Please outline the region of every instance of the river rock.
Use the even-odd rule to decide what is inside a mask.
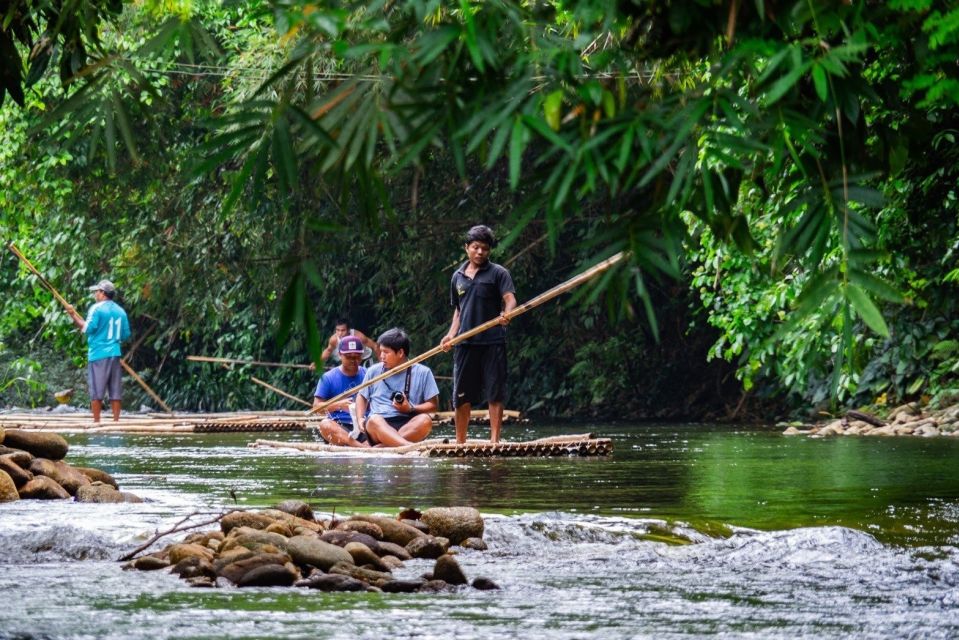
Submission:
[[[222,517],[219,524],[224,534],[229,534],[233,528],[243,526],[255,529],[265,529],[274,522],[273,518],[259,513],[244,511],[234,511]]]
[[[877,428],[863,435],[876,436],[896,436],[895,427],[891,425],[886,426]]]
[[[380,541],[368,535],[357,531],[336,529],[324,532],[320,535],[320,539],[331,544],[343,547],[352,542],[357,542],[366,546],[379,556],[383,554]]]
[[[445,538],[432,536],[423,536],[412,540],[406,545],[406,549],[413,558],[436,559],[445,554],[449,547],[449,540]]]
[[[275,521],[264,530],[265,532],[274,533],[282,536],[288,538],[294,535],[293,531],[289,524],[285,522],[279,522]],[[302,526],[297,528],[302,530]]]
[[[378,587],[394,579],[391,573],[384,571],[380,571],[359,567],[351,563],[337,563],[329,569],[329,573],[347,575]]]
[[[336,530],[353,531],[367,535],[377,540],[382,540],[384,536],[381,528],[377,525],[371,522],[356,520],[346,520],[337,525]]]
[[[934,437],[940,435],[940,431],[936,425],[927,423],[922,425],[914,430],[913,434],[917,436],[926,437]]]
[[[255,568],[247,572],[236,584],[240,587],[285,587],[290,586],[300,578],[299,574],[292,565],[266,564]]]
[[[35,475],[41,475],[46,476],[52,479],[65,489],[71,495],[75,495],[79,487],[87,485],[91,483],[89,478],[69,465],[60,461],[54,461],[47,459],[38,457],[32,461],[29,470]]]
[[[1,425],[0,428],[0,443],[4,443],[3,442],[5,435],[5,430]]]
[[[298,526],[319,533],[325,530],[325,527],[320,523],[302,518],[276,509],[267,509],[260,512],[264,515],[269,517],[278,522],[285,523],[290,526],[291,530],[295,530]]]
[[[467,538],[460,543],[460,547],[461,546],[466,549],[470,549],[480,551],[486,551],[488,547],[487,543],[481,538]]]
[[[120,503],[125,502],[124,496],[116,489],[112,486],[98,481],[88,485],[82,486],[77,489],[75,496],[76,502],[93,503]]]
[[[291,560],[287,554],[258,554],[251,557],[247,558],[228,564],[217,570],[217,575],[225,578],[238,585],[247,573],[259,567],[270,565],[276,565],[283,566]],[[287,584],[292,584],[292,580]]]
[[[462,540],[472,537],[483,538],[484,522],[480,513],[477,509],[470,507],[438,507],[428,509],[421,515],[421,520],[429,526],[430,532],[433,536],[439,536],[447,538],[453,544],[459,544]]]
[[[77,471],[88,477],[93,482],[101,482],[109,485],[116,489],[120,489],[116,480],[108,473],[99,469],[87,467],[72,467]]]
[[[406,524],[419,530],[428,536],[431,532],[429,526],[422,521],[417,519],[400,518],[398,521],[404,524]]]
[[[378,570],[389,572],[391,568],[381,560],[379,556],[375,553],[365,544],[358,542],[350,542],[343,547],[352,557],[355,565],[360,566],[369,565]]]
[[[404,567],[404,562],[397,557],[392,555],[385,555],[381,557],[380,556],[380,560],[387,569],[391,571],[397,569]]]
[[[387,582],[382,585],[383,592],[390,593],[414,593],[420,591],[427,582],[425,579],[418,578],[403,580],[395,579]]]
[[[46,476],[41,475],[35,477],[18,489],[21,499],[69,499],[70,495],[65,489],[52,479]]]
[[[231,535],[227,537],[219,547],[221,553],[237,547],[241,547],[255,551],[264,551],[266,546],[286,553],[288,538],[278,533],[255,529],[248,527],[240,527],[232,530]]]
[[[211,584],[216,577],[216,573],[211,563],[205,559],[195,556],[191,556],[181,560],[171,569],[171,573],[176,575],[185,580],[200,576],[209,577]]]
[[[13,456],[8,455],[0,456],[0,470],[6,472],[18,488],[33,478],[33,474],[29,471],[24,469],[18,464],[14,460]]]
[[[16,501],[20,499],[16,484],[9,474],[5,470],[0,470],[0,503]]]
[[[317,572],[309,577],[296,582],[294,586],[315,589],[322,591],[343,591],[348,592],[365,591],[369,588],[366,583],[346,575],[340,574],[328,574]]]
[[[132,568],[143,571],[152,571],[166,568],[171,566],[169,561],[166,558],[151,554],[150,555],[142,556],[134,560],[131,564]]]
[[[380,527],[383,532],[383,539],[405,547],[413,538],[426,535],[416,528],[387,517],[366,515],[356,515],[350,519],[355,520],[373,523]]]
[[[501,589],[495,582],[488,578],[484,577],[476,577],[473,581],[471,586],[476,589],[481,590],[496,590]]]
[[[469,583],[457,560],[451,555],[445,554],[437,559],[433,569],[432,576],[434,580],[441,580],[452,585],[463,585]]]
[[[297,564],[313,566],[327,571],[333,566],[339,563],[353,564],[352,556],[344,549],[340,547],[322,540],[317,537],[301,535],[289,539],[287,549],[288,553]]]
[[[17,429],[6,431],[4,445],[10,447],[26,451],[38,458],[45,458],[49,460],[61,460],[66,456],[69,447],[67,442],[60,434],[46,432],[26,431]]]
[[[439,579],[428,579],[418,592],[425,593],[435,593],[452,590],[450,584],[443,580]]]
[[[196,544],[187,544],[182,543],[171,545],[167,550],[171,564],[177,565],[181,560],[190,557],[195,557],[212,562],[214,558],[214,553],[206,547]]]
[[[27,451],[0,446],[0,456],[7,456],[23,469],[29,469],[29,467],[35,457]]]
[[[274,506],[275,509],[298,517],[310,521],[315,521],[314,514],[310,505],[303,501],[297,500],[285,500]]]

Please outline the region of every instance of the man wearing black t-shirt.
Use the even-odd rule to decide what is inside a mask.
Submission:
[[[447,351],[453,337],[500,316],[499,324],[454,346],[454,376],[453,399],[455,411],[456,442],[465,443],[472,404],[487,401],[490,415],[491,442],[498,443],[506,394],[506,327],[510,319],[505,315],[516,307],[515,289],[509,270],[488,260],[490,251],[495,245],[495,239],[489,226],[479,225],[471,228],[466,234],[465,251],[468,259],[453,275],[451,281],[451,303],[454,308],[450,329],[440,342]]]

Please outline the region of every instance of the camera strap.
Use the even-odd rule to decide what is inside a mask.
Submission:
[[[408,400],[410,397],[409,395],[411,384],[412,367],[406,370],[406,374],[404,394]]]

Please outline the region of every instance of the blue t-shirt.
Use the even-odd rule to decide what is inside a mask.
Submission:
[[[408,415],[397,410],[390,399],[395,391],[405,392],[407,372],[410,371],[410,380],[409,397],[411,404],[419,404],[427,401],[438,395],[439,391],[431,370],[424,365],[416,364],[409,369],[398,373],[363,389],[358,393],[369,401],[370,413],[379,415],[385,418]],[[367,370],[364,382],[384,373],[384,363],[377,363]]]
[[[355,376],[348,376],[341,371],[340,367],[336,367],[324,373],[317,385],[314,396],[323,400],[331,399],[350,389],[359,385],[363,382],[366,370],[361,366]],[[348,411],[339,409],[329,412],[330,417],[337,422],[352,425],[352,420]]]
[[[88,341],[88,362],[94,361],[111,357],[119,357],[121,353],[120,343],[128,339],[131,333],[127,315],[123,309],[112,300],[106,300],[96,303],[90,307],[86,321],[85,333]]]

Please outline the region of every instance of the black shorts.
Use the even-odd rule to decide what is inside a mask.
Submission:
[[[337,420],[334,420],[330,419],[339,426],[348,434],[352,433],[353,429],[353,425],[352,424]],[[360,432],[358,436],[354,439],[360,443],[368,441],[368,434],[364,432]]]
[[[507,368],[506,347],[505,343],[486,345],[457,345],[454,349],[454,371],[453,402],[455,408],[465,404],[477,404],[484,401],[491,402],[505,402],[507,398],[506,387],[506,374]]]

